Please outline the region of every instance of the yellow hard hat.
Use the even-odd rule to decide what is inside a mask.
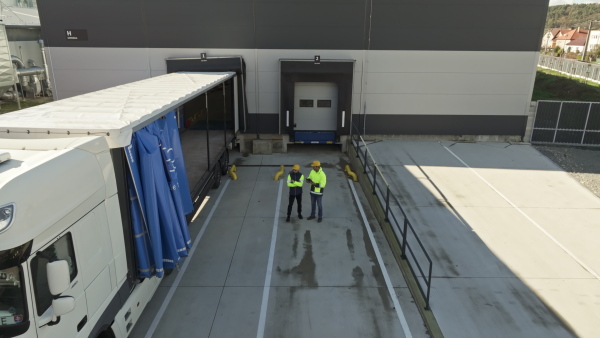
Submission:
[[[301,169],[300,168],[300,166],[298,164],[294,164],[296,165],[293,165],[292,169],[297,170]]]
[[[317,166],[321,166],[321,165],[320,161],[316,160],[314,161],[313,161],[311,165],[312,167]]]

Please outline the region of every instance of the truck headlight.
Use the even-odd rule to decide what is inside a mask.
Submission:
[[[8,228],[11,224],[14,217],[15,206],[14,203],[9,203],[11,204],[7,204],[0,206],[0,233],[8,229]]]

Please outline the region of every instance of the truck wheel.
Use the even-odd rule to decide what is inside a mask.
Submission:
[[[223,175],[227,175],[229,167],[229,154],[227,149],[225,149],[225,151],[220,160],[221,166],[221,174]]]
[[[215,180],[213,184],[212,189],[217,189],[220,185],[222,177],[221,174],[221,161],[219,161],[218,165],[215,166],[213,172],[213,176]]]
[[[98,338],[114,338],[116,337],[114,333],[111,328],[108,328],[108,329],[100,333],[97,337]]]

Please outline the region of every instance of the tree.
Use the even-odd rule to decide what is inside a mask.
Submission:
[[[562,50],[560,46],[555,46],[553,50],[554,56],[560,57],[563,51]]]
[[[589,56],[591,60],[595,60],[599,58],[600,58],[600,45],[597,45],[587,53],[587,56]]]

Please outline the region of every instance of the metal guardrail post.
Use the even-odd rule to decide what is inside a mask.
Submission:
[[[426,310],[430,310],[429,302],[430,298],[431,285],[432,267],[431,263],[429,267],[429,271],[428,275],[429,277],[427,280],[427,290],[425,300],[426,304],[425,308]]]
[[[406,260],[406,249],[407,243],[408,225],[408,220],[405,216],[404,221],[404,228],[403,232],[402,253],[402,258]]]
[[[367,169],[368,165],[367,160],[367,148],[365,145],[364,158],[364,164],[365,162],[364,169],[364,174],[367,174]]]
[[[377,195],[376,191],[377,189],[377,180],[376,182],[377,176],[377,171],[375,167],[375,163],[374,162],[373,179],[373,195]]]
[[[388,186],[386,193],[386,207],[384,220],[387,222],[389,222],[389,216],[388,218],[389,212],[389,203],[390,193],[390,189]]]

